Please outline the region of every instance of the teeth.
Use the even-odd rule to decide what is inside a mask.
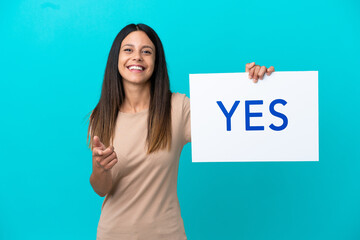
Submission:
[[[129,69],[131,70],[135,69],[133,70],[143,70],[143,68],[139,66],[130,66]]]

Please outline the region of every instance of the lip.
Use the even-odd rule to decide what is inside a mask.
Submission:
[[[130,65],[126,66],[127,69],[131,71],[135,71],[140,72],[145,70],[145,67],[141,65],[131,64],[133,65]],[[133,70],[128,69],[132,66],[135,66],[140,67],[144,70],[131,69]]]

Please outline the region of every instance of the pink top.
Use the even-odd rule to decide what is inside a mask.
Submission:
[[[179,160],[182,149],[186,143],[191,141],[190,116],[190,100],[184,94],[172,93],[172,144],[170,152],[163,150],[147,155],[146,150],[146,143],[148,110],[132,114],[119,112],[117,119],[113,145],[119,161],[112,169],[113,187],[104,200],[97,231],[97,240],[138,240],[142,239],[151,240],[165,239],[170,240],[185,240],[186,236],[177,195],[177,181]]]

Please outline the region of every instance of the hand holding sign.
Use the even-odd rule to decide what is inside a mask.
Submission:
[[[269,77],[271,73],[275,71],[273,66],[272,65],[269,69],[264,66],[255,65],[255,62],[251,62],[253,63],[247,63],[245,67],[245,71],[248,72],[249,72],[249,79],[253,79],[253,82],[256,83],[258,82],[258,79],[262,80],[265,73],[266,73]]]
[[[98,136],[94,136],[93,147],[93,170],[97,169],[101,169],[105,171],[109,170],[118,162],[116,152],[115,154],[114,147],[110,145],[107,149],[105,146],[100,140]]]

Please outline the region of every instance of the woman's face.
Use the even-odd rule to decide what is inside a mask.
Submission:
[[[119,55],[118,68],[119,72],[123,79],[124,84],[126,82],[134,84],[143,84],[147,82],[153,74],[155,62],[155,46],[144,31],[134,31],[127,35],[123,40],[120,49]]]

